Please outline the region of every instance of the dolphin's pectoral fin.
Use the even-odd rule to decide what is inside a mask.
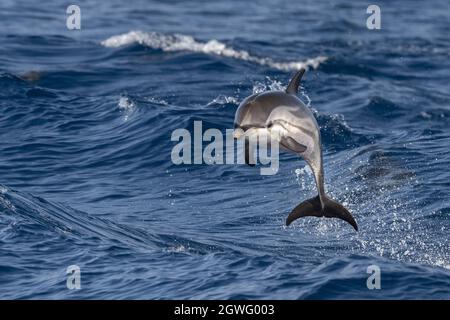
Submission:
[[[245,139],[245,163],[250,166],[255,166],[256,164],[256,160],[254,156],[254,151],[255,151],[251,144],[250,144],[248,139]]]
[[[280,144],[287,149],[288,149],[297,153],[303,153],[307,148],[306,146],[299,143],[294,139],[290,137],[284,137],[280,143]]]
[[[329,198],[325,197],[324,202],[324,210],[322,207],[319,196],[317,196],[301,203],[295,207],[289,215],[286,220],[286,225],[290,225],[294,221],[299,218],[309,216],[321,217],[334,218],[338,218],[343,220],[347,222],[358,232],[358,227],[356,222],[353,217],[346,208],[337,202]]]
[[[286,89],[286,93],[291,94],[297,94],[298,92],[299,85],[302,77],[305,72],[305,70],[306,69],[302,68],[301,69],[297,71],[297,73],[293,76],[288,85]]]

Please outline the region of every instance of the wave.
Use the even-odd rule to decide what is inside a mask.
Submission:
[[[239,101],[238,98],[231,96],[227,96],[223,94],[221,94],[219,95],[207,104],[207,106],[214,105],[224,105],[228,104],[239,105]]]
[[[319,56],[301,61],[284,62],[276,61],[272,58],[255,56],[244,50],[238,50],[228,46],[224,43],[214,39],[204,42],[197,40],[191,36],[180,34],[173,34],[171,35],[154,32],[131,31],[124,34],[112,36],[100,43],[105,47],[114,48],[125,46],[137,43],[155,49],[160,49],[166,52],[186,51],[203,53],[213,55],[221,56],[250,62],[269,67],[283,71],[289,71],[298,70],[302,68],[308,69],[310,68],[317,69],[319,65],[328,59],[324,56]]]
[[[21,245],[23,250],[38,243],[44,243],[49,246],[54,246],[62,240],[72,241],[87,248],[96,248],[100,246],[109,247],[120,247],[133,253],[142,252],[150,253],[167,252],[174,252],[192,255],[204,255],[213,252],[221,252],[227,248],[212,244],[207,241],[202,242],[193,240],[188,237],[178,236],[176,230],[165,233],[160,232],[162,227],[155,225],[154,229],[136,227],[82,211],[65,204],[45,199],[27,192],[22,192],[0,184],[0,244],[12,243],[16,246]]]

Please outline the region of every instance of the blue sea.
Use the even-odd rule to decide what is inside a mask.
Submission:
[[[286,1],[198,1],[46,1],[1,0],[0,11],[0,299],[450,299],[450,10],[448,1]],[[232,129],[235,111],[242,99],[255,92],[284,89],[293,73],[301,67],[307,68],[299,97],[312,109],[321,130],[327,193],[352,211],[361,231],[357,232],[342,220],[310,217],[297,220],[287,228],[284,219],[297,204],[317,194],[313,177],[305,162],[293,154],[281,153],[278,174],[261,176],[259,168],[243,165],[173,164],[171,133],[177,129],[193,130],[194,121],[202,121],[203,128]],[[381,29],[369,30],[366,25],[368,5],[377,4],[381,10]],[[68,4],[80,6],[80,30],[66,28]],[[70,289],[68,267],[79,267],[80,289]],[[373,266],[379,270],[380,289],[368,289]]]

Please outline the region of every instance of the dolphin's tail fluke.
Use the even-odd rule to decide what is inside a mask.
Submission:
[[[358,227],[356,221],[347,209],[337,202],[324,196],[324,206],[323,210],[322,207],[319,196],[317,196],[301,203],[295,207],[289,215],[286,220],[286,225],[290,225],[294,221],[299,218],[309,216],[323,217],[332,218],[338,218],[343,220],[347,222],[358,232]]]

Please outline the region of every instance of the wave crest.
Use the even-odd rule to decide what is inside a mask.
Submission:
[[[105,47],[114,48],[125,46],[137,43],[141,45],[150,47],[154,49],[160,49],[167,52],[184,51],[198,52],[207,54],[227,57],[250,62],[269,67],[283,71],[291,71],[303,68],[307,69],[312,68],[317,69],[320,64],[328,59],[324,56],[318,56],[304,61],[282,62],[276,61],[268,57],[257,57],[244,50],[237,50],[217,40],[213,39],[206,42],[199,41],[188,35],[176,34],[171,35],[154,32],[131,31],[124,34],[112,36],[100,43]]]

